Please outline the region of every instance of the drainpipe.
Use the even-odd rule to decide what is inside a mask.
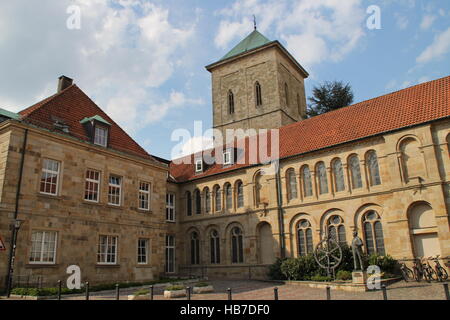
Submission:
[[[12,284],[13,276],[15,255],[17,238],[18,229],[16,226],[16,222],[18,214],[19,202],[20,193],[21,189],[23,171],[25,156],[25,151],[27,142],[28,134],[28,129],[25,129],[24,138],[22,147],[22,151],[19,175],[18,186],[16,192],[15,207],[14,211],[12,228],[11,235],[11,243],[10,247],[9,256],[8,271],[6,279],[7,296],[9,299]]]
[[[280,247],[280,258],[283,259],[286,257],[285,241],[284,230],[284,214],[282,206],[283,205],[282,200],[282,194],[281,173],[280,162],[279,162],[275,165],[277,165],[276,180],[277,198],[278,216],[279,231],[279,235],[280,241],[279,239]]]

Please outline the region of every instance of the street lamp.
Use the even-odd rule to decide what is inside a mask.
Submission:
[[[11,289],[13,277],[14,268],[15,252],[16,248],[17,236],[19,230],[22,224],[23,220],[15,219],[12,225],[13,229],[12,230],[12,241],[9,259],[9,266],[7,278],[7,298],[11,297],[10,296]]]

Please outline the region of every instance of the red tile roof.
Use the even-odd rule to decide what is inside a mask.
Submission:
[[[99,115],[111,124],[109,147],[118,151],[149,159],[154,159],[141,147],[85,94],[85,93],[74,84],[62,91],[37,103],[34,105],[19,112],[23,120],[38,126],[51,130],[55,130],[53,117],[56,117],[64,121],[69,127],[69,135],[85,141],[91,141],[84,126],[79,122],[85,118]]]
[[[450,117],[450,76],[418,85],[346,107],[341,109],[288,125],[280,128],[280,158],[302,154],[387,132],[439,119]],[[182,182],[229,171],[249,166],[248,155],[246,153],[246,164],[238,164],[225,168],[220,164],[213,164],[201,174],[195,174],[193,161],[189,164],[176,164],[172,162],[170,166],[170,173],[178,182]],[[186,157],[193,159],[193,155]]]

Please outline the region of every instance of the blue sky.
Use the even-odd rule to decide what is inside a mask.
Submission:
[[[210,75],[204,67],[222,57],[253,29],[252,14],[257,16],[259,31],[272,40],[278,39],[310,73],[310,78],[306,80],[307,97],[315,85],[328,80],[341,80],[352,84],[356,102],[368,99],[423,82],[450,75],[450,1],[390,0],[238,0],[234,1],[176,0],[146,1],[142,0],[44,0],[38,1],[17,0],[0,2],[0,107],[13,111],[18,111],[55,92],[57,78],[63,74],[75,79],[75,83],[84,91],[150,153],[170,159],[172,148],[180,141],[171,141],[171,133],[178,128],[192,129],[195,120],[203,121],[204,131],[212,126],[212,112]],[[366,11],[370,5],[379,6],[381,16],[381,29],[369,30],[366,23],[370,15]],[[67,20],[72,17],[71,5],[80,9],[80,29],[67,28]]]

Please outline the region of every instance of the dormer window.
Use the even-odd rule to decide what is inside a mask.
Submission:
[[[195,171],[196,173],[200,173],[203,172],[203,160],[201,159],[197,159],[195,162]]]
[[[223,164],[226,165],[231,165],[232,163],[232,150],[230,149],[228,149],[224,151],[223,156]]]
[[[95,144],[105,147],[107,147],[108,139],[108,129],[100,126],[95,126],[95,130],[94,141]]]

